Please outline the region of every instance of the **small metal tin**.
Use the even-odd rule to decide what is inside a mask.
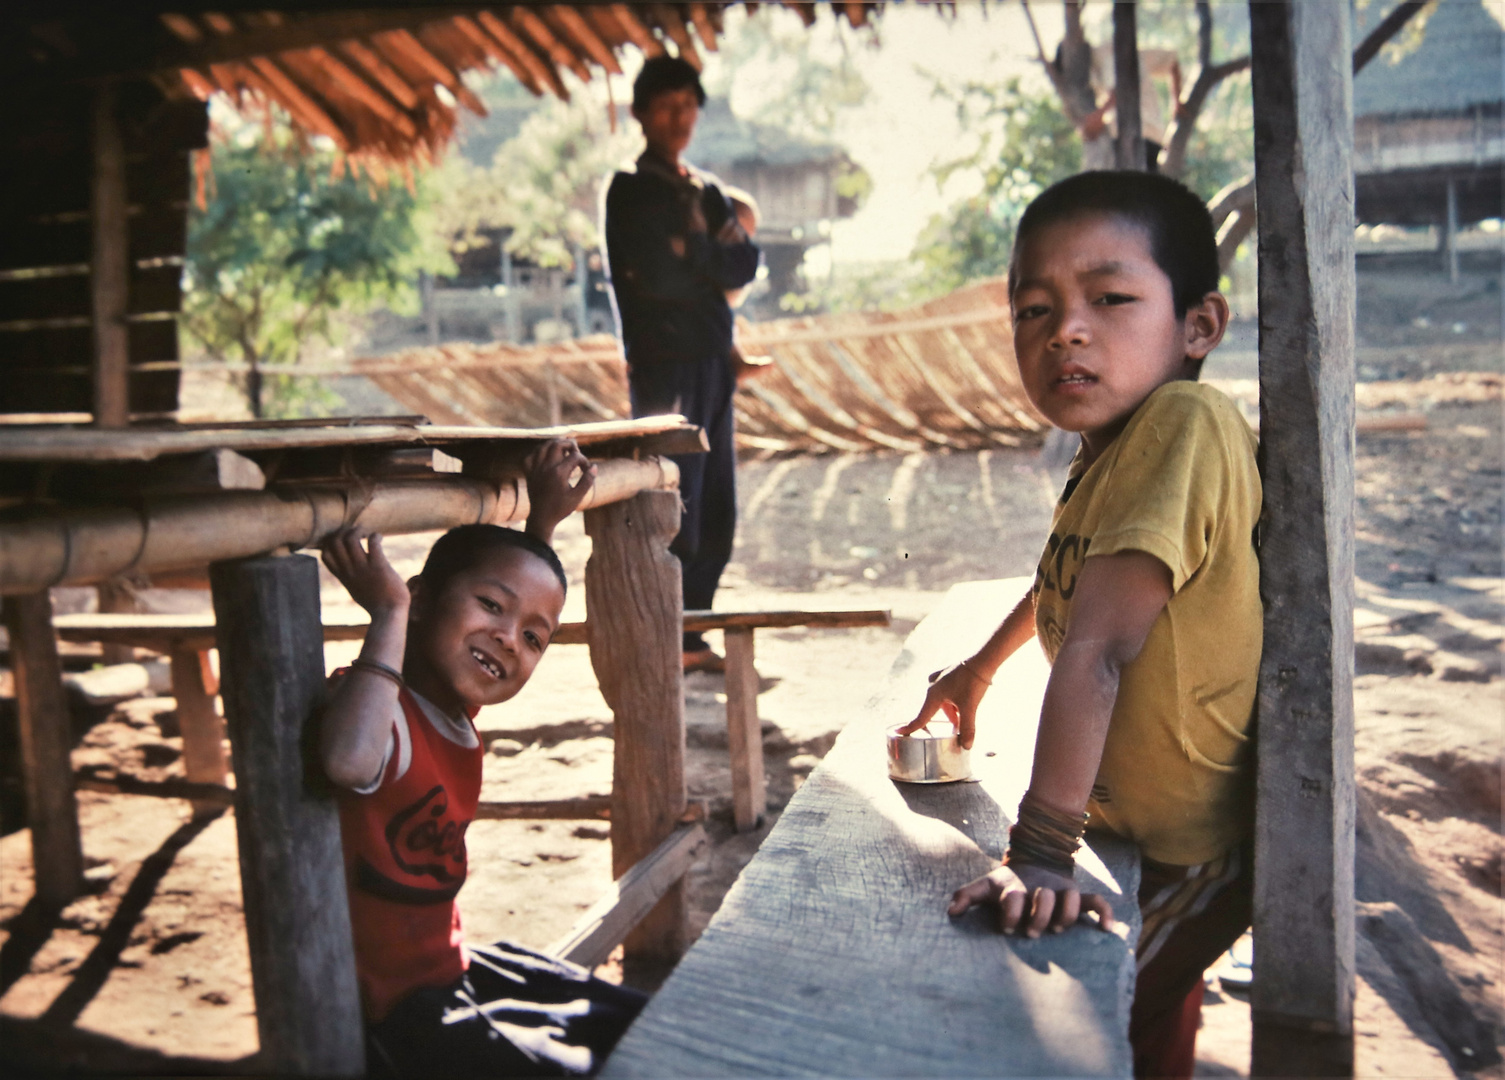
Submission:
[[[970,751],[961,746],[959,734],[949,721],[932,720],[928,729],[921,729],[910,735],[898,734],[904,725],[896,725],[887,731],[888,772],[891,779],[910,783],[942,783],[969,780],[971,776]]]

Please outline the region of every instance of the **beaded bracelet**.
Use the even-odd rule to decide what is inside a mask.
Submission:
[[[358,658],[350,662],[351,669],[366,670],[394,682],[400,688],[405,685],[402,675],[395,669],[381,662],[364,658]]]

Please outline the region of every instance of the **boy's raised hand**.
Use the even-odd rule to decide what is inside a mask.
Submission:
[[[1102,895],[1081,893],[1072,879],[1041,867],[1018,863],[1000,866],[956,891],[948,908],[948,915],[955,917],[980,904],[991,904],[997,907],[999,930],[1035,939],[1047,930],[1053,933],[1069,928],[1088,912],[1098,915],[1098,926],[1105,931],[1114,927],[1111,905]]]
[[[546,442],[533,451],[524,461],[525,476],[530,505],[525,531],[546,543],[551,543],[555,526],[578,508],[594,485],[597,471],[572,439],[558,438]],[[581,474],[573,486],[569,479],[578,468]]]
[[[932,674],[925,700],[916,718],[899,730],[900,734],[907,735],[924,727],[939,711],[943,711],[956,727],[962,746],[968,749],[973,745],[977,710],[989,684],[966,663],[960,663]]]
[[[381,612],[407,611],[412,596],[406,584],[383,553],[381,533],[368,534],[351,526],[328,537],[321,546],[322,561],[358,604],[374,617]]]

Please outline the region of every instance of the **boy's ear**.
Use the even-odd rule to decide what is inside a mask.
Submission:
[[[1188,309],[1185,320],[1185,337],[1186,355],[1189,360],[1200,363],[1221,341],[1226,331],[1230,318],[1230,309],[1226,298],[1219,292],[1209,292],[1198,305]]]
[[[424,587],[422,575],[415,575],[407,580],[406,584],[412,599],[409,610],[409,622],[421,621],[425,614],[428,600],[427,591]]]

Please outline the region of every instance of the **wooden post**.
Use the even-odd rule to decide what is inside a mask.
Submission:
[[[727,715],[735,827],[741,833],[757,827],[766,809],[766,785],[761,728],[757,705],[758,678],[754,663],[754,631],[752,627],[730,627],[725,630]]]
[[[502,281],[504,289],[504,313],[506,338],[509,343],[516,344],[521,341],[520,310],[519,300],[516,294],[517,285],[511,253],[506,248],[507,237],[503,236],[501,240]]]
[[[139,611],[139,604],[133,590],[115,581],[105,581],[96,586],[98,610],[100,614],[131,614]],[[107,665],[133,662],[136,658],[135,648],[129,644],[114,642],[106,642],[101,644],[101,660]]]
[[[223,744],[223,724],[216,709],[205,662],[208,656],[192,648],[176,645],[170,655],[172,686],[182,738],[186,780],[198,783],[225,784],[229,771]],[[206,800],[194,800],[192,806],[195,817],[218,813],[222,804]]]
[[[234,753],[236,774],[235,809],[247,931],[261,1047],[258,1069],[273,1075],[357,1076],[364,1072],[363,1027],[356,979],[337,808],[311,752],[314,718],[324,693],[325,674],[317,560],[299,555],[215,563],[210,570],[225,712]]]
[[[1146,170],[1146,150],[1142,134],[1141,87],[1135,2],[1114,2],[1113,17],[1113,37],[1115,68],[1115,109],[1117,124],[1115,155],[1117,167],[1121,169]]]
[[[435,288],[433,275],[426,271],[420,271],[419,284],[421,309],[425,322],[428,345],[435,346],[440,342],[440,323],[435,300]]]
[[[61,668],[51,618],[50,594],[43,592],[4,598],[5,625],[9,636],[19,718],[19,729],[28,825],[31,830],[35,898],[45,907],[57,910],[79,896],[83,878],[83,860],[70,756],[71,740],[70,719],[61,679]]]
[[[585,524],[593,546],[586,570],[587,630],[592,663],[603,695],[614,714],[614,759],[611,830],[614,877],[620,877],[670,835],[686,808],[684,705],[683,701],[681,568],[667,547],[680,527],[680,497],[676,491],[644,491],[631,499],[586,511]],[[627,961],[658,965],[675,962],[685,946],[686,916],[684,882],[675,884],[624,943]]]
[[[1258,705],[1253,1076],[1352,1075],[1355,911],[1354,908],[1353,629],[1354,293],[1351,51],[1347,4],[1250,1],[1258,225],[1261,448],[1264,506],[1261,528],[1261,588],[1265,622]]]
[[[1460,275],[1458,245],[1458,236],[1459,228],[1456,178],[1450,175],[1446,181],[1446,202],[1442,244],[1444,251],[1444,259],[1450,282],[1457,283]]]
[[[126,322],[129,282],[129,242],[125,161],[118,116],[116,85],[108,81],[100,84],[95,92],[92,139],[93,165],[91,189],[92,245],[90,281],[94,335],[93,390],[93,421],[95,426],[109,428],[125,427],[129,421],[129,342]]]

